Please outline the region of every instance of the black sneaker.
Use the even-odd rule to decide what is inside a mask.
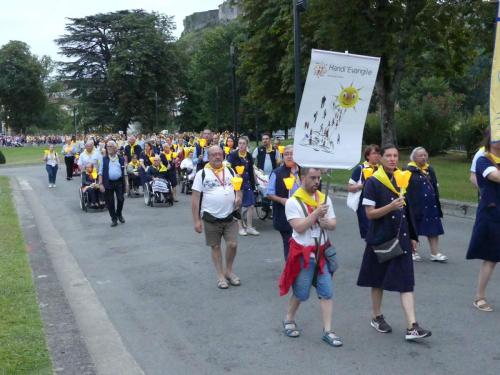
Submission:
[[[381,333],[388,333],[392,332],[392,328],[385,320],[383,315],[379,315],[373,319],[372,320],[370,324],[376,330]]]
[[[119,217],[118,215],[118,221],[120,221],[120,223],[125,223],[125,220],[121,214]]]
[[[113,220],[110,226],[112,227],[116,227],[118,224],[116,220]]]
[[[407,329],[406,332],[405,339],[410,341],[413,340],[422,338],[429,337],[432,335],[431,331],[427,330],[424,329],[419,326],[418,323],[413,323],[412,327],[411,329]]]

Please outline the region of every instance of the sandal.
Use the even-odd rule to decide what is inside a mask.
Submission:
[[[217,285],[218,288],[221,289],[228,289],[229,287],[228,283],[226,282],[228,281],[221,279],[223,280],[218,280]]]
[[[288,337],[295,338],[300,336],[300,332],[297,328],[295,321],[291,320],[284,320],[283,323],[284,332]]]
[[[322,336],[322,340],[326,342],[328,344],[333,347],[339,347],[343,345],[342,339],[338,336],[332,331],[327,331],[329,332],[324,332],[324,335]]]
[[[226,276],[227,281],[233,286],[239,286],[241,285],[241,281],[239,277],[234,274],[230,274],[232,275]]]
[[[478,298],[473,302],[473,306],[477,308],[478,310],[486,312],[491,312],[493,311],[493,307],[488,303],[487,302],[485,298]]]

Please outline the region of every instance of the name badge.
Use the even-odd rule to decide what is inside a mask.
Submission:
[[[318,225],[314,225],[311,229],[311,237],[314,238],[319,238],[320,236],[321,230],[319,226]]]

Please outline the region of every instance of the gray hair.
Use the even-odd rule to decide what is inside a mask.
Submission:
[[[223,152],[222,151],[219,145],[214,145],[209,147],[207,152],[209,157],[210,155],[211,157],[211,154],[215,151],[219,151]]]
[[[107,143],[107,146],[110,146],[117,147],[117,145],[115,141],[111,140],[110,139]]]
[[[289,150],[293,150],[294,147],[293,144],[292,144],[285,146],[284,151],[284,152]]]
[[[426,149],[423,147],[419,146],[419,147],[414,148],[411,153],[409,158],[411,159],[409,160],[415,162],[415,157],[418,152],[423,150],[424,151],[427,153]]]

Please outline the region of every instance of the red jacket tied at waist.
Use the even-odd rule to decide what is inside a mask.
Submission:
[[[302,256],[304,267],[305,269],[309,268],[309,263],[311,252],[315,253],[316,249],[316,246],[304,246],[299,244],[292,238],[290,238],[289,245],[289,254],[283,271],[280,277],[279,282],[280,296],[286,295],[300,272],[300,260]],[[326,249],[332,245],[328,240],[326,243],[320,246],[319,272],[322,273],[326,260],[324,254],[325,249]]]

